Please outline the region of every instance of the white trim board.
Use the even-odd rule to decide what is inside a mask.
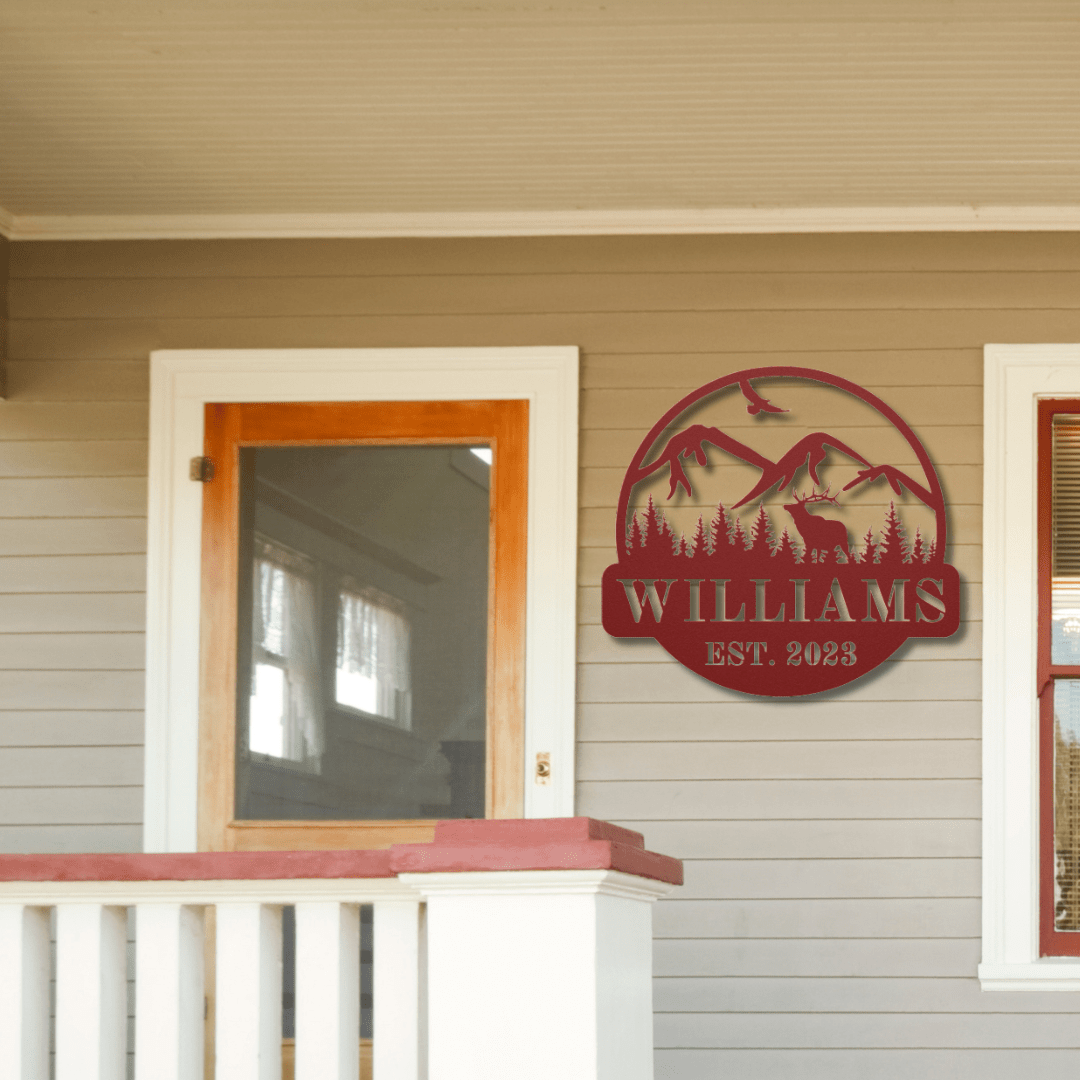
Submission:
[[[983,956],[978,973],[984,990],[1080,990],[1080,959],[1040,959],[1038,940],[1038,717],[1036,697],[1037,612],[1036,449],[1038,398],[1080,396],[1080,345],[986,345],[984,358],[983,645],[983,898],[982,902]]]
[[[576,601],[578,352],[576,347],[510,348],[400,349],[172,350],[151,353],[144,848],[148,851],[190,851],[196,849],[199,651],[198,644],[202,486],[188,478],[189,458],[202,454],[204,406],[206,402],[519,399],[530,401],[525,762],[543,750],[551,753],[552,773],[549,786],[526,783],[525,817],[569,816],[573,813]]]
[[[0,234],[17,241],[171,239],[450,237],[800,233],[1010,231],[1080,231],[1080,205],[1050,206],[956,206],[814,207],[759,207],[493,211],[222,214],[84,215],[11,214],[0,208]]]

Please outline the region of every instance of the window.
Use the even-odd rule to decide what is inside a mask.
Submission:
[[[1044,956],[1080,956],[1080,400],[1042,399],[1038,409],[1039,648],[1037,686],[1040,703],[1040,820],[1040,953]]]
[[[410,650],[411,629],[406,607],[387,594],[334,574],[333,569],[256,533],[254,540],[251,625],[250,687],[247,718],[247,749],[252,753],[284,761],[310,763],[317,772],[324,748],[323,651],[319,628],[327,614],[319,610],[328,600],[334,603],[334,704],[408,731],[412,725]],[[332,590],[319,590],[319,580],[330,580]]]
[[[1080,990],[1080,950],[1075,943],[1077,866],[1072,833],[1077,823],[1074,767],[1076,678],[1080,671],[1075,631],[1080,609],[1071,514],[1075,496],[1071,481],[1077,413],[1080,409],[1080,345],[994,345],[985,349],[983,550],[983,956],[978,975],[987,990]]]
[[[557,816],[573,813],[573,741],[577,509],[577,349],[543,348],[335,350],[203,350],[158,352],[152,356],[151,437],[144,841],[147,850],[195,851],[198,841],[200,640],[203,660],[225,647],[237,655],[235,621],[213,619],[200,631],[202,501],[208,486],[188,480],[189,460],[203,453],[205,404],[215,402],[353,402],[519,400],[528,401],[527,580],[518,598],[525,624],[523,677],[514,691],[524,699],[524,727],[511,750],[524,788],[518,804],[525,816]],[[379,582],[364,581],[347,567],[328,566],[288,538],[262,533],[280,546],[305,555],[315,563],[321,647],[331,662],[332,680],[321,685],[324,710],[372,738],[405,740],[418,724],[417,651],[421,646],[410,600]],[[340,593],[350,593],[408,620],[409,701],[394,685],[395,720],[337,700],[336,628]],[[551,779],[535,784],[530,766],[541,752],[551,756]],[[291,753],[310,759],[318,737],[312,730],[312,741],[293,740]],[[292,769],[298,784],[306,779],[300,756],[277,759],[278,765]],[[285,830],[279,842],[300,845],[304,839]],[[462,456],[484,470],[482,459],[462,446]],[[346,671],[356,675],[355,662],[343,656]],[[375,696],[388,701],[389,684]],[[290,740],[282,730],[282,750]]]
[[[354,584],[339,589],[337,596],[337,630],[335,680],[335,699],[337,703],[407,730],[412,727],[412,702],[410,660],[411,627],[406,614],[390,597]]]

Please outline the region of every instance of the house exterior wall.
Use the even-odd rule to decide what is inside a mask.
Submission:
[[[1079,1000],[1072,994],[981,994],[979,984],[981,469],[982,347],[986,342],[1080,340],[1080,236],[1029,234],[893,235],[463,240],[26,243],[11,244],[9,398],[0,407],[0,850],[138,850],[139,845],[148,355],[155,348],[580,345],[582,354],[577,811],[641,828],[652,848],[687,860],[687,886],[656,908],[656,1041],[659,1078],[1008,1077],[1076,1068],[1080,1058]],[[686,392],[730,370],[777,363],[823,368],[878,392],[916,430],[937,465],[950,507],[951,559],[965,581],[962,631],[951,641],[913,643],[866,680],[809,702],[738,699],[682,669],[652,643],[613,641],[599,627],[599,577],[614,555],[614,508],[624,469],[645,431]]]
[[[3,392],[3,366],[6,360],[7,346],[7,295],[8,271],[10,244],[6,237],[0,237],[0,396]]]

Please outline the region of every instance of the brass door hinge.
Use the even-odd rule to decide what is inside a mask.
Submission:
[[[214,474],[213,463],[209,457],[202,456],[190,458],[189,478],[193,481],[205,483],[211,480]]]

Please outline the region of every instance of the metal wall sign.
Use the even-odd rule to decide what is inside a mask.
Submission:
[[[658,420],[635,453],[622,484],[616,522],[619,561],[607,568],[602,579],[602,624],[613,637],[653,638],[681,663],[712,682],[744,693],[778,697],[805,696],[838,687],[871,672],[911,637],[946,638],[959,629],[960,585],[957,569],[945,562],[947,527],[944,494],[929,455],[910,427],[880,398],[846,380],[814,369],[769,367],[741,371],[708,383],[676,404]]]

